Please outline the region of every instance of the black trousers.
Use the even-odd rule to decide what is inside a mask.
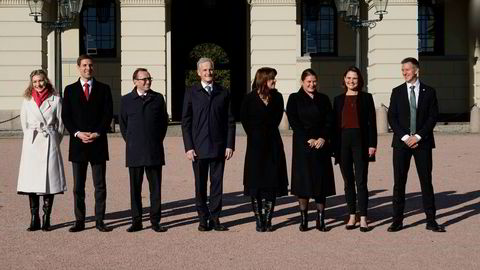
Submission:
[[[434,193],[432,182],[432,149],[422,149],[418,148],[414,149],[394,148],[393,152],[394,185],[393,192],[393,222],[399,223],[403,221],[405,204],[405,190],[411,158],[413,155],[415,162],[417,171],[420,182],[421,188],[423,205],[427,220],[427,222],[434,222],[436,213]]]
[[[143,167],[129,167],[130,183],[131,210],[133,222],[142,222],[142,199],[141,195],[144,171],[146,174],[146,176],[149,183],[150,199],[150,220],[152,224],[156,224],[160,222],[161,216],[161,193],[162,171],[162,166],[147,166]]]
[[[223,180],[225,161],[223,157],[219,158],[196,159],[193,163],[192,161],[195,180],[195,187],[196,207],[199,218],[204,220],[210,218],[218,218],[220,214],[222,206]],[[207,189],[208,175],[210,172],[210,194],[209,203],[207,207]]]
[[[73,191],[74,197],[74,209],[76,220],[84,223],[86,210],[85,203],[85,187],[88,162],[72,162],[73,175],[74,181],[74,187]],[[106,190],[106,161],[99,163],[90,163],[92,171],[92,175],[95,192],[95,217],[96,221],[103,221],[105,216],[106,202],[107,191]]]
[[[350,215],[356,214],[356,207],[357,195],[355,189],[355,184],[358,194],[358,205],[360,216],[367,216],[368,200],[368,189],[367,185],[368,177],[368,160],[364,159],[362,150],[361,133],[360,129],[342,129],[341,140],[341,148],[340,167],[344,182],[344,188],[348,210]]]

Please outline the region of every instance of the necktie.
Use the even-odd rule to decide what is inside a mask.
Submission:
[[[208,94],[210,95],[211,93],[212,87],[209,85],[208,84],[205,88]]]
[[[410,86],[410,101],[409,99],[410,105],[410,130],[411,134],[415,134],[416,132],[416,112],[417,108],[416,103],[416,96],[414,91],[415,87],[414,85]]]
[[[89,98],[89,85],[90,84],[86,83],[84,85],[84,92],[87,102]]]

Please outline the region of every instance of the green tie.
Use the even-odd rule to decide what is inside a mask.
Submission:
[[[417,109],[416,104],[416,100],[415,91],[414,93],[415,86],[411,85],[413,86],[410,86],[410,127],[410,132],[411,134],[415,134],[416,132],[416,113]]]
[[[212,88],[211,90],[212,87],[209,85],[208,84],[205,88],[208,94],[210,95],[211,93]]]

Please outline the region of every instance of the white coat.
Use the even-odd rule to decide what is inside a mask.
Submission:
[[[60,193],[66,191],[66,183],[62,156],[60,149],[60,145],[63,135],[64,127],[61,118],[61,99],[57,96],[51,95],[41,104],[40,109],[32,98],[24,100],[21,109],[21,124],[24,135],[17,187],[17,192],[22,193],[53,194]]]

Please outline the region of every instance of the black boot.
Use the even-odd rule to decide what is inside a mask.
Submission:
[[[252,208],[255,216],[256,224],[256,231],[259,232],[265,232],[265,228],[261,211],[262,207],[262,202],[256,198],[254,197],[252,197]]]
[[[43,198],[44,202],[43,207],[43,211],[44,213],[42,219],[42,231],[50,231],[50,218],[53,204],[54,196],[55,195],[44,195]]]
[[[264,213],[265,230],[269,232],[271,232],[273,231],[272,222],[273,215],[275,203],[276,202],[272,201],[266,200],[264,204],[264,208],[265,214]]]
[[[301,218],[301,222],[299,228],[300,231],[304,232],[308,230],[308,209],[304,209],[306,210],[300,210]]]
[[[39,208],[39,196],[35,194],[29,194],[29,200],[31,216],[31,222],[29,228],[27,228],[27,231],[35,231],[40,229],[40,225]]]
[[[320,211],[321,210],[317,210],[316,225],[316,229],[320,231],[324,232],[328,231],[325,224],[325,214],[324,210]]]

